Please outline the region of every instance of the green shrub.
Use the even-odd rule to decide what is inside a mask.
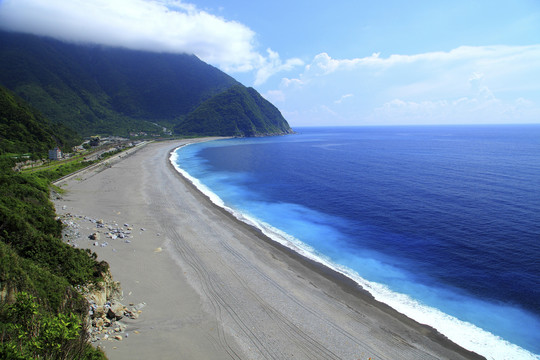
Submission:
[[[36,298],[25,292],[19,292],[13,304],[4,304],[0,309],[0,317],[2,325],[2,340],[0,346],[0,354],[3,358],[12,359],[104,359],[103,353],[92,349],[87,342],[82,317],[72,313],[52,313],[39,305]]]
[[[0,359],[105,359],[105,355],[100,351],[93,348],[88,342],[82,319],[87,315],[88,305],[81,295],[75,290],[77,286],[89,284],[99,284],[102,279],[102,274],[108,270],[108,263],[96,261],[96,255],[87,250],[75,249],[61,240],[62,224],[56,218],[55,209],[49,198],[50,180],[46,177],[35,174],[14,173],[8,166],[0,167],[0,288],[2,292],[3,300],[0,304]]]

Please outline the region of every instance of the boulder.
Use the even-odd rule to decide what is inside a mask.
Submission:
[[[100,318],[104,316],[105,314],[105,310],[103,306],[96,306],[93,311],[94,315],[94,318]],[[99,299],[97,299],[97,296],[92,299],[94,299],[99,301]],[[96,295],[98,294],[94,294]]]
[[[107,318],[108,318],[112,320],[119,320],[123,318],[124,314],[125,308],[122,304],[118,303],[113,303],[109,308],[109,309],[107,313]]]

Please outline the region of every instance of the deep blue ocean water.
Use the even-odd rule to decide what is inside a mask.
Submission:
[[[418,321],[433,326],[454,341],[489,358],[500,359],[540,358],[540,324],[540,125],[504,126],[365,127],[349,128],[299,128],[294,136],[222,140],[185,146],[172,155],[173,163],[216,203],[232,212],[240,219],[258,227],[274,239],[353,278],[377,298]]]

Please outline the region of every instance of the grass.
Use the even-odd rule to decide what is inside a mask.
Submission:
[[[88,166],[103,160],[124,151],[132,148],[132,147],[103,152],[96,160],[86,160],[86,158],[101,150],[94,150],[89,152],[85,152],[67,159],[55,161],[51,161],[43,165],[38,166],[22,170],[21,173],[34,174],[46,178],[51,181],[54,181],[64,176],[68,175]]]

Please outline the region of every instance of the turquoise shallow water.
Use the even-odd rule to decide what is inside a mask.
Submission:
[[[325,128],[297,129],[299,135],[253,139],[233,139],[186,146],[174,153],[173,162],[219,205],[226,207],[239,218],[258,227],[274,239],[351,277],[374,294],[376,298],[423,323],[429,324],[463,346],[492,358],[538,358],[540,351],[540,192],[540,126],[463,126],[457,127]]]

